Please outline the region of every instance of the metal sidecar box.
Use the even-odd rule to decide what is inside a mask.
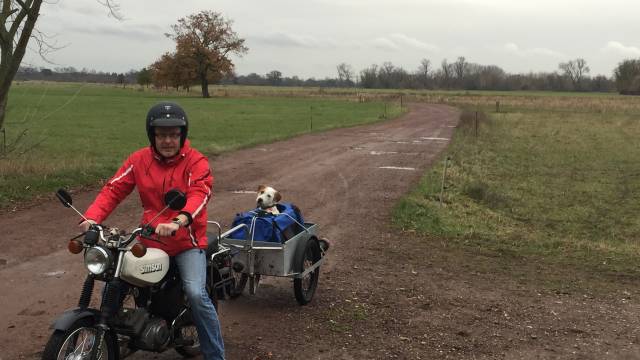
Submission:
[[[321,246],[317,233],[317,225],[313,223],[297,223],[296,232],[283,235],[281,242],[265,241],[254,240],[255,223],[259,217],[263,217],[268,215],[262,214],[254,219],[250,225],[241,224],[219,235],[219,240],[221,245],[231,248],[234,270],[241,275],[236,284],[236,291],[241,292],[249,281],[249,293],[255,295],[261,276],[293,277],[295,297],[299,304],[304,305],[311,301],[317,287],[320,267],[324,259],[325,252]],[[245,239],[232,238],[231,234],[244,227]]]

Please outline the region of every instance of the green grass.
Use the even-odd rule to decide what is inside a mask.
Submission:
[[[587,113],[557,112],[551,107],[491,114],[481,124],[478,137],[474,137],[473,122],[474,113],[465,113],[450,147],[433,169],[426,174],[418,188],[400,202],[395,208],[394,223],[401,228],[437,236],[481,252],[513,258],[533,258],[612,271],[638,272],[637,261],[640,256],[640,150],[637,139],[640,135],[640,116],[627,114],[625,107],[619,112],[595,112]],[[441,205],[440,199],[444,162],[447,157],[451,158],[446,174],[444,198]],[[627,98],[631,103],[637,99]]]
[[[353,126],[382,120],[385,108],[383,101],[359,102],[328,98],[298,97],[216,97],[208,99],[197,98],[194,94],[163,93],[102,85],[46,83],[15,83],[10,93],[8,114],[5,122],[7,147],[26,130],[17,147],[8,157],[0,158],[0,208],[49,192],[60,186],[77,187],[95,184],[111,175],[130,152],[148,144],[144,128],[145,113],[152,105],[161,100],[176,101],[185,108],[190,120],[190,136],[193,146],[210,155],[262,143],[271,142],[311,131],[311,124],[314,132],[333,128]],[[387,103],[387,117],[395,117],[402,111],[397,103]],[[5,144],[0,137],[0,147]]]

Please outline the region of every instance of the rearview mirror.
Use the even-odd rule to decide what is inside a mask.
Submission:
[[[164,204],[173,210],[181,210],[186,204],[187,199],[185,194],[179,190],[173,189],[167,192],[164,197]]]
[[[56,193],[56,197],[60,200],[63,205],[64,206],[68,208],[71,207],[72,203],[72,199],[70,194],[64,189],[60,188],[61,189],[58,189]]]

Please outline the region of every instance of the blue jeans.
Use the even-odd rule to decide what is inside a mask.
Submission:
[[[198,334],[201,350],[205,360],[224,360],[224,345],[221,333],[220,325],[216,311],[210,299],[205,287],[206,277],[206,262],[205,251],[200,249],[189,249],[175,256],[183,284],[183,288],[191,307],[192,315]]]

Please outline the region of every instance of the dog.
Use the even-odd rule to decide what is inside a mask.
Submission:
[[[272,187],[264,185],[260,185],[257,191],[258,195],[256,201],[257,207],[267,212],[271,213],[275,215],[279,214],[279,210],[277,209],[276,205],[282,198],[280,193]]]

